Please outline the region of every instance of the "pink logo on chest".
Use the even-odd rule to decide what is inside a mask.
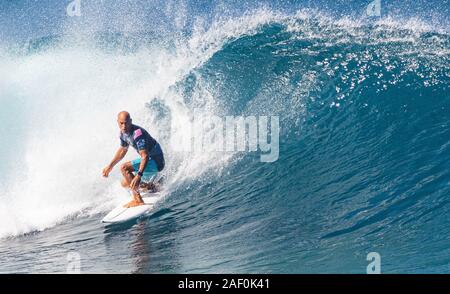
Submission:
[[[142,135],[142,133],[141,129],[137,129],[134,133],[133,139],[134,138],[135,139]]]

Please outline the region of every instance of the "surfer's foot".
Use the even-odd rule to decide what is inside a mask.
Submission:
[[[126,208],[134,207],[146,204],[141,200],[142,201],[133,200],[123,206]]]
[[[127,208],[138,206],[145,204],[141,196],[137,194],[135,195],[133,195],[133,200],[125,205],[123,206]]]

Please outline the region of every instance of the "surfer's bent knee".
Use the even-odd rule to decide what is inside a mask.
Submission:
[[[123,175],[124,174],[129,172],[129,164],[127,163],[123,163],[122,165],[121,163],[120,169]]]
[[[121,183],[122,187],[127,188],[129,187],[129,183],[128,182],[125,178],[121,180]]]

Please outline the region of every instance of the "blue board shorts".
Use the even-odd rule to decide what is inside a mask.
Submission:
[[[158,172],[157,164],[156,164],[155,160],[151,159],[148,162],[143,174],[142,180],[145,182],[152,182],[155,178]],[[141,158],[137,158],[131,162],[135,172],[137,173],[139,170],[140,165],[141,161]]]

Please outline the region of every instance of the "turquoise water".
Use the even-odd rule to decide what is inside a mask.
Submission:
[[[449,36],[445,28],[438,28],[431,20],[414,17],[418,7],[404,9],[412,14],[400,19],[388,13],[395,10],[389,2],[381,19],[351,18],[322,11],[301,10],[301,3],[285,3],[283,7],[248,8],[254,4],[237,8],[221,18],[199,8],[191,15],[194,4],[186,4],[184,10],[180,8],[171,16],[181,23],[179,28],[162,30],[159,25],[143,31],[103,30],[105,25],[96,24],[100,32],[85,34],[83,22],[74,31],[54,32],[43,37],[37,32],[26,32],[36,37],[3,42],[0,52],[0,101],[7,106],[1,109],[1,136],[9,140],[0,146],[1,172],[0,215],[2,222],[0,233],[0,272],[66,272],[68,252],[80,254],[82,272],[156,273],[366,273],[368,252],[379,252],[383,273],[448,273],[450,260],[449,198],[450,156]],[[167,158],[165,197],[147,218],[122,226],[104,227],[99,221],[109,210],[128,196],[119,186],[119,172],[115,170],[108,181],[100,177],[101,170],[109,161],[118,145],[118,130],[114,122],[116,113],[123,109],[130,110],[136,123],[145,127],[161,142]],[[224,116],[278,116],[280,123],[279,159],[271,163],[260,162],[260,152],[181,152],[174,147],[187,129],[176,121],[191,118],[193,114]],[[117,22],[121,24],[133,21],[116,12]],[[161,11],[177,10],[158,4]]]

